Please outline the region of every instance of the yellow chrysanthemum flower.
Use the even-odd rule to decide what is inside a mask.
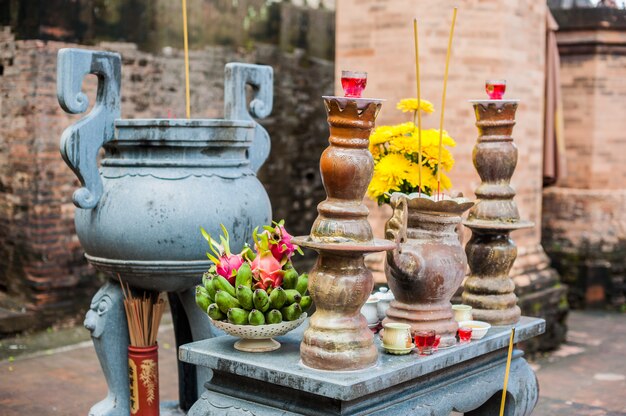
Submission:
[[[442,139],[441,157],[439,153],[439,131],[435,129],[425,129],[421,131],[421,144],[422,166],[418,165],[419,157],[418,132],[414,123],[408,122],[395,125],[378,127],[370,136],[369,149],[374,158],[375,167],[372,180],[368,188],[368,196],[380,203],[389,202],[385,194],[397,191],[409,193],[418,191],[420,184],[419,178],[421,169],[421,191],[430,194],[437,192],[438,185],[442,190],[450,189],[452,185],[450,179],[443,173],[451,170],[455,162],[449,147],[456,147],[456,142],[450,137],[446,131],[442,131]],[[405,112],[417,110],[417,99],[404,99],[398,103],[397,108]],[[433,104],[426,100],[421,100],[420,110],[431,114],[434,110]],[[441,169],[441,183],[437,184],[436,169]]]
[[[370,142],[370,146],[375,146],[379,144],[382,144],[390,140],[390,139],[394,134],[394,126],[380,126],[374,130],[371,134],[369,138]]]
[[[423,192],[426,188],[431,189],[436,188],[437,184],[436,178],[432,169],[426,166],[422,166],[421,169],[422,177],[422,181],[421,186]],[[418,164],[414,164],[410,175],[407,179],[407,181],[416,191],[419,190],[420,183],[419,180],[419,175]]]
[[[397,103],[397,108],[403,112],[414,112],[418,110],[418,100],[415,98],[409,98],[403,99]],[[420,99],[420,110],[425,113],[429,113],[429,114],[434,112],[434,107],[432,103],[428,100]]]
[[[412,169],[412,163],[401,154],[395,153],[391,153],[382,157],[376,164],[374,170],[373,178],[368,188],[368,195],[375,199],[387,192],[392,192],[400,189],[400,185],[409,177]]]

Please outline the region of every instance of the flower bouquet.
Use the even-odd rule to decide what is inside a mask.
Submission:
[[[442,172],[451,170],[455,162],[453,157],[448,147],[456,147],[456,142],[450,137],[446,131],[442,131],[441,140],[441,155],[439,155],[440,149],[440,137],[438,129],[423,129],[419,131],[414,122],[408,122],[389,126],[380,126],[373,131],[370,137],[369,149],[374,159],[374,171],[372,180],[368,188],[368,196],[380,204],[389,203],[390,193],[399,192],[409,195],[418,192],[425,197],[451,188],[450,179]],[[397,105],[398,109],[404,112],[413,112],[415,118],[418,111],[431,114],[434,110],[433,104],[426,100],[420,100],[419,110],[417,99],[402,99]],[[437,172],[441,168],[439,184],[437,178]]]
[[[223,225],[219,242],[215,240],[202,228],[202,234],[209,244],[211,252],[207,252],[207,256],[215,264],[203,275],[202,284],[196,287],[196,303],[209,317],[215,326],[232,335],[243,338],[235,344],[235,348],[243,351],[254,352],[270,351],[279,348],[280,344],[270,337],[284,334],[300,325],[306,317],[306,311],[311,305],[311,297],[307,295],[308,277],[307,273],[299,274],[294,268],[291,259],[295,252],[302,253],[299,247],[291,242],[292,237],[284,228],[284,220],[269,226],[264,226],[260,233],[258,228],[253,231],[254,248],[246,244],[240,253],[234,254],[230,249],[228,232]]]

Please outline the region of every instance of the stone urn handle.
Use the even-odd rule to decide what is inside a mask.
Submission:
[[[271,113],[273,105],[273,70],[271,66],[236,63],[229,63],[225,66],[224,109],[224,118],[231,120],[253,120],[257,118],[261,119],[266,117]],[[255,137],[249,151],[250,168],[256,173],[263,164],[269,155],[271,144],[269,134],[258,122],[255,131]],[[252,86],[252,98],[248,106],[246,85]]]
[[[65,162],[75,173],[82,186],[73,193],[73,202],[78,208],[89,209],[96,207],[103,193],[103,187],[98,168],[97,159],[99,149],[114,138],[114,121],[120,117],[121,56],[115,53],[66,48],[58,51],[57,70],[57,98],[62,108],[68,113],[77,114],[85,112],[89,105],[89,99],[82,89],[83,79],[90,74],[96,74],[98,81],[96,103],[90,113],[64,131],[61,138],[60,151]]]
[[[423,257],[413,250],[404,250],[404,244],[407,238],[408,206],[408,200],[406,195],[395,193],[390,197],[390,204],[393,210],[393,215],[387,222],[385,226],[385,238],[392,241],[396,242],[396,248],[387,252],[387,265],[398,280],[410,280],[412,276],[418,274],[424,264]]]

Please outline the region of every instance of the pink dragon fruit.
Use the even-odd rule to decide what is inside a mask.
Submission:
[[[224,234],[220,238],[221,244],[216,241],[201,227],[202,234],[209,244],[210,249],[216,255],[212,255],[208,252],[206,253],[208,258],[214,263],[216,267],[215,272],[227,279],[233,285],[235,282],[237,271],[244,262],[242,254],[232,254],[229,245],[229,235],[224,225],[220,225]]]
[[[217,262],[215,262],[216,266],[216,273],[226,278],[230,283],[234,285],[237,272],[241,265],[243,264],[244,260],[242,256],[233,254],[229,255],[225,253],[219,257]]]
[[[256,289],[263,289],[267,291],[269,289],[278,287],[282,285],[283,277],[284,272],[283,272],[281,263],[272,256],[271,252],[266,251],[265,253],[259,255],[252,261],[251,266],[253,277],[256,282],[253,287]]]
[[[273,227],[268,226],[264,227],[264,233],[268,234],[268,247],[274,258],[283,264],[283,265],[289,261],[295,251],[301,252],[298,246],[291,242],[292,236],[286,230],[284,226],[284,219],[279,222]]]

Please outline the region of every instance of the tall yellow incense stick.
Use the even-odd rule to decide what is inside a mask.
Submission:
[[[188,41],[188,32],[187,15],[187,11],[186,0],[182,0],[183,23],[184,45],[185,76],[186,102],[186,116],[188,120],[190,117],[190,94],[189,71],[189,64]]]
[[[419,186],[418,191],[421,197],[422,185],[422,156],[421,115],[421,97],[420,82],[419,59],[418,36],[417,19],[414,19],[414,36],[415,54],[416,76],[417,109],[414,115],[413,122],[415,126],[415,119],[417,116],[418,145],[418,176]]]
[[[438,186],[437,195],[437,199],[439,199],[442,167],[441,168],[442,146],[442,138],[444,119],[444,115],[446,94],[448,73],[451,50],[457,12],[458,8],[455,7],[453,11],[453,15],[448,44],[446,58],[444,77],[442,98],[440,122],[439,133],[438,165],[437,168],[437,182]]]
[[[509,376],[513,348],[514,342],[515,328],[512,328],[510,337],[508,353],[505,374],[501,404],[499,416],[503,416],[504,415],[506,395]]]

